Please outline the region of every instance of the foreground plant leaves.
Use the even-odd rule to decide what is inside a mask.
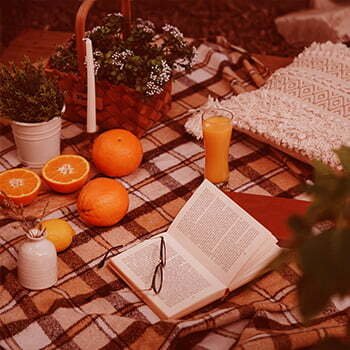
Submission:
[[[343,146],[337,152],[343,168],[343,172],[336,173],[321,163],[315,163],[315,184],[307,186],[306,190],[313,198],[313,203],[304,217],[291,217],[290,224],[295,232],[298,244],[297,252],[303,274],[298,286],[301,313],[306,321],[322,311],[333,295],[345,295],[350,293],[350,148]],[[321,233],[315,231],[315,226],[325,222],[329,223],[325,229],[320,229]]]
[[[325,232],[315,237],[310,238],[306,240],[299,250],[300,263],[303,271],[303,275],[298,285],[301,312],[305,318],[307,320],[319,313],[326,305],[329,301],[332,295],[338,294],[344,295],[350,292],[350,231],[343,231],[334,229]]]

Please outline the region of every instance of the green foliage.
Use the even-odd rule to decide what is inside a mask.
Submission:
[[[122,84],[135,89],[146,96],[156,95],[162,92],[166,83],[170,80],[172,69],[190,71],[195,53],[194,48],[186,43],[182,34],[176,27],[165,25],[158,31],[152,22],[139,19],[134,23],[127,38],[123,38],[122,31],[124,24],[124,17],[120,14],[109,14],[104,20],[103,24],[94,28],[85,35],[92,40],[95,70],[95,74],[98,80],[106,80],[114,84]],[[50,66],[62,72],[77,72],[77,62],[75,36],[64,46],[58,47],[57,51],[50,59]]]
[[[343,171],[336,173],[321,163],[315,163],[315,177],[313,185],[308,185],[306,190],[313,198],[312,204],[304,217],[295,216],[290,219],[290,225],[296,233],[298,245],[297,251],[303,274],[298,286],[301,313],[307,320],[319,313],[327,304],[333,295],[338,295],[342,296],[350,293],[350,171],[350,148],[343,146],[336,152],[342,164]]]
[[[14,64],[0,67],[0,111],[6,117],[15,121],[33,123],[46,121],[60,115],[64,102],[63,96],[53,78],[47,76],[42,65],[34,66],[27,58],[22,64],[18,66]]]

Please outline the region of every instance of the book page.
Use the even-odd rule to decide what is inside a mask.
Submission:
[[[136,293],[147,302],[162,317],[168,318],[181,316],[197,309],[215,300],[224,294],[226,287],[209,271],[197,261],[180,245],[170,235],[164,234],[166,248],[166,264],[163,271],[164,280],[162,288],[158,296],[151,290],[144,290],[150,288],[155,268],[159,262],[160,252],[160,235],[156,236],[130,248],[117,256],[111,259],[112,268],[116,269],[119,274],[128,282]]]
[[[254,254],[253,258],[248,260],[242,267],[241,269],[231,281],[229,286],[230,292],[241,286],[249,282],[255,278],[267,272],[264,268],[270,262],[281,252],[281,248],[278,245],[272,246],[268,243],[266,244],[262,244]]]
[[[269,231],[210,182],[205,179],[200,186],[181,210],[169,228],[168,233],[172,236],[227,286],[229,286],[235,277],[248,260],[254,258],[254,254],[263,244],[267,252],[276,246],[277,240]]]

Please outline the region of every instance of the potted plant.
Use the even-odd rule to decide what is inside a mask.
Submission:
[[[19,65],[12,64],[8,66],[0,66],[0,113],[6,118],[10,119],[14,138],[16,144],[18,159],[25,165],[35,168],[40,167],[48,160],[55,156],[60,154],[60,143],[61,117],[64,107],[64,99],[55,80],[46,74],[43,65],[35,66],[27,59]]]
[[[65,116],[72,120],[79,121],[86,119],[86,111],[84,103],[86,67],[84,65],[84,52],[83,37],[88,37],[92,41],[96,80],[97,110],[97,119],[99,126],[103,129],[119,127],[126,128],[140,136],[167,110],[171,101],[171,79],[173,70],[190,70],[194,59],[195,53],[194,47],[186,42],[181,32],[175,27],[167,24],[158,29],[151,21],[146,21],[139,18],[130,24],[126,16],[120,13],[115,13],[107,15],[102,24],[85,33],[85,19],[82,14],[86,17],[91,1],[85,1],[82,5],[77,15],[76,26],[77,32],[64,46],[58,47],[57,51],[50,59],[48,68],[59,76],[61,88],[67,92],[66,97],[67,112]]]

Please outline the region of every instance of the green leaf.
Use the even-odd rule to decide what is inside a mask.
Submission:
[[[300,307],[301,311],[305,318],[307,320],[319,313],[326,305],[329,299],[336,290],[333,278],[335,264],[332,258],[332,254],[329,249],[331,244],[331,235],[327,232],[315,237],[312,237],[308,240],[300,247],[299,252],[300,263],[303,273],[302,277],[298,284]]]
[[[313,164],[313,166],[315,170],[315,176],[317,177],[321,176],[325,176],[332,175],[333,174],[333,170],[322,162],[320,161],[314,161]]]
[[[307,322],[320,312],[327,304],[329,297],[329,293],[322,289],[322,285],[313,280],[310,276],[306,275],[299,280],[298,285],[298,289],[299,305],[300,309],[304,322]]]
[[[335,269],[334,274],[332,278],[336,280],[336,292],[342,295],[345,295],[350,292],[350,253],[350,228],[348,227],[347,229],[334,231],[333,233],[332,246],[332,250],[334,253],[334,257]]]
[[[314,200],[304,217],[296,216],[290,218],[289,223],[297,238],[298,247],[297,252],[302,272],[302,277],[298,284],[298,290],[301,312],[305,320],[308,320],[320,312],[327,304],[333,295],[346,295],[350,293],[350,183],[350,148],[343,146],[337,152],[345,171],[336,173],[320,162],[315,163],[315,181],[313,186],[308,186],[308,191]],[[332,227],[315,236],[314,226],[323,222],[325,220],[329,220],[333,223]]]
[[[335,152],[338,156],[343,168],[346,172],[350,172],[350,147],[342,146],[342,147],[335,151]]]
[[[337,294],[344,295],[350,292],[350,253],[350,229],[342,231],[334,229],[323,232],[317,236],[310,237],[299,249],[300,262],[303,274],[299,284],[299,289],[300,305],[302,313],[307,320],[314,316],[322,310],[333,295]]]
[[[308,238],[310,234],[310,226],[305,219],[299,216],[295,215],[294,215],[289,218],[288,223],[295,233],[297,243],[301,244],[304,240]]]
[[[46,75],[43,65],[34,66],[27,57],[19,66],[12,64],[7,67],[4,66],[0,67],[0,111],[6,116],[14,120],[26,122],[38,122],[50,119],[60,114],[63,104],[63,95],[60,91],[56,81],[53,77]]]

